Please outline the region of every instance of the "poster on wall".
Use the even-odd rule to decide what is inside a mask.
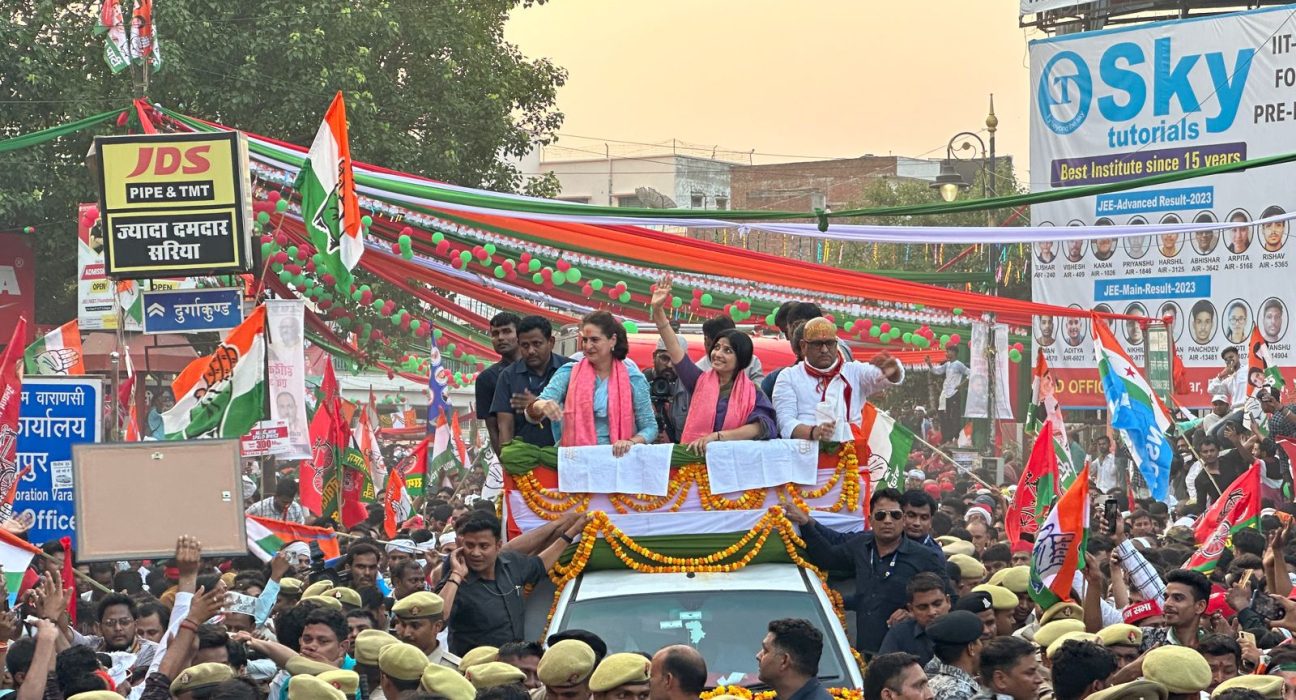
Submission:
[[[1031,42],[1031,178],[1033,191],[1121,181],[1290,152],[1296,112],[1296,45],[1282,28],[1293,16],[1289,7],[1060,36]],[[1185,407],[1209,407],[1207,384],[1222,368],[1220,353],[1226,346],[1243,346],[1257,324],[1284,374],[1292,374],[1292,338],[1289,304],[1296,300],[1295,244],[1289,240],[1289,221],[1255,222],[1291,213],[1296,205],[1291,183],[1296,176],[1295,165],[1280,165],[1110,194],[1032,205],[1032,224],[1041,227],[1201,224],[1215,229],[1143,236],[1037,241],[1033,251],[1033,299],[1053,305],[1170,320],[1170,338],[1185,366],[1188,392],[1176,398]],[[1102,407],[1089,319],[1038,317],[1034,335],[1059,381],[1059,399],[1065,408]],[[1109,321],[1115,336],[1136,363],[1143,364],[1145,340],[1138,321]]]

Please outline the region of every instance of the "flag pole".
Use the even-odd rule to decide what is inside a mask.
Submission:
[[[914,438],[919,442],[927,447],[954,466],[957,470],[966,474],[985,487],[995,491],[996,487],[987,482],[960,463],[955,460],[949,455],[917,434],[914,434]]]

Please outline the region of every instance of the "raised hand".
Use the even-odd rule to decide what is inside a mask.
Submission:
[[[668,273],[662,276],[657,283],[652,286],[652,295],[650,301],[650,307],[654,312],[663,308],[665,303],[670,299],[672,288],[672,276]]]

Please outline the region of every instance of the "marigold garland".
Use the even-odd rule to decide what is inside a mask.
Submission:
[[[745,700],[773,700],[776,696],[776,691],[770,690],[754,693],[747,687],[735,685],[721,685],[709,691],[702,692],[699,696],[701,700],[709,700],[725,695],[730,695]],[[836,687],[827,689],[830,695],[837,700],[862,700],[862,690],[850,688]]]

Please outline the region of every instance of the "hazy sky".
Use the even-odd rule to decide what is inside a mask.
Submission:
[[[558,106],[566,115],[561,144],[603,153],[603,142],[576,137],[592,137],[656,143],[672,139],[768,154],[849,157],[871,153],[937,157],[955,132],[983,130],[989,94],[994,93],[999,126],[997,151],[1016,157],[1021,180],[1027,165],[1028,123],[1027,33],[1017,27],[1017,0],[816,0],[807,3],[788,0],[551,0],[545,5],[515,11],[506,28],[506,37],[530,57],[548,57],[569,71],[569,82],[559,93]]]

